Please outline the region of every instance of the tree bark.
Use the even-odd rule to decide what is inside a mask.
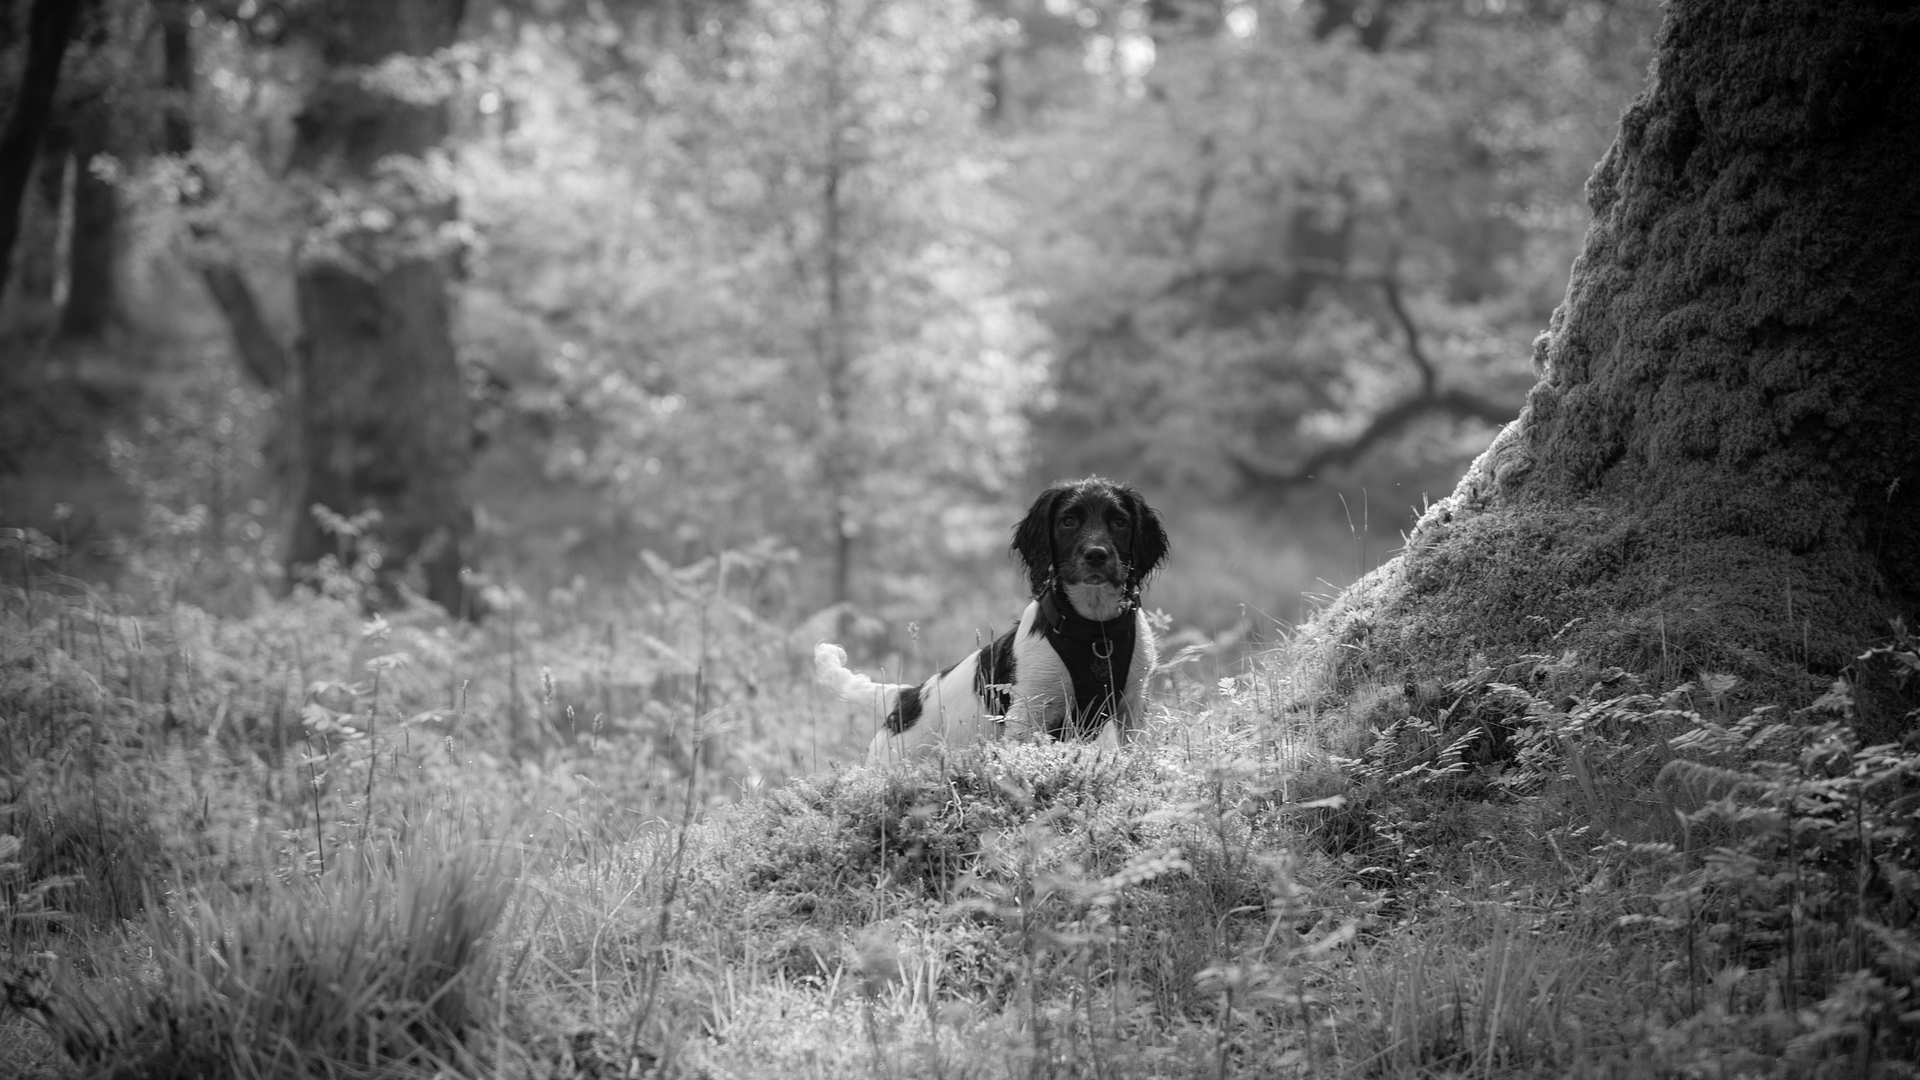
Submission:
[[[39,336],[57,320],[61,298],[62,270],[66,260],[62,247],[62,221],[66,200],[66,178],[70,155],[70,133],[64,125],[51,122],[42,134],[28,184],[19,205],[9,287],[0,306],[0,319],[6,329]]]
[[[290,363],[283,344],[269,324],[246,277],[230,260],[210,261],[201,267],[201,275],[208,292],[225,317],[242,370],[262,389],[277,391],[284,388]]]
[[[192,4],[187,0],[156,0],[155,8],[162,35],[162,62],[163,84],[167,94],[162,116],[162,146],[168,154],[186,155],[193,147],[192,100],[195,84],[191,26]]]
[[[312,26],[329,72],[297,119],[293,166],[356,208],[315,228],[301,248],[295,292],[304,336],[294,354],[293,379],[297,438],[289,574],[296,579],[338,546],[311,509],[317,505],[347,518],[378,510],[379,522],[370,530],[382,549],[377,576],[390,587],[402,570],[423,571],[427,596],[453,611],[471,613],[460,575],[473,524],[470,489],[471,431],[451,333],[451,259],[436,237],[453,212],[452,197],[423,172],[407,170],[439,143],[448,130],[444,105],[383,93],[367,69],[396,53],[420,58],[454,42],[463,0],[424,0],[400,5],[381,0],[332,0],[312,14]]]
[[[93,337],[105,332],[117,313],[117,278],[119,218],[118,193],[113,185],[95,175],[91,168],[92,158],[109,150],[110,117],[103,102],[93,101],[76,110],[74,118],[72,227],[67,270],[68,289],[61,315],[60,332],[65,337]]]
[[[0,138],[0,297],[5,295],[13,252],[19,232],[22,199],[33,171],[38,146],[49,123],[64,53],[73,36],[82,4],[79,0],[36,0],[30,14],[26,62],[21,78],[19,92]]]
[[[199,269],[208,293],[225,317],[241,367],[263,389],[278,391],[285,385],[290,364],[284,344],[266,320],[249,281],[232,260],[215,257],[202,262]],[[163,81],[169,95],[163,113],[163,147],[167,153],[185,157],[195,148],[191,108],[195,85],[191,27],[192,4],[185,0],[164,0],[156,5],[162,33]],[[196,227],[196,239],[211,239],[212,227]]]
[[[1540,377],[1525,406],[1449,496],[1422,516],[1403,554],[1343,594],[1312,628],[1353,655],[1435,674],[1529,654],[1574,652],[1585,662],[1685,678],[1704,670],[1743,674],[1775,690],[1809,687],[1808,671],[1830,673],[1920,603],[1920,368],[1920,63],[1920,11],[1895,0],[1674,0],[1659,40],[1652,82],[1623,115],[1617,139],[1587,185],[1594,216],[1564,301],[1534,349]]]

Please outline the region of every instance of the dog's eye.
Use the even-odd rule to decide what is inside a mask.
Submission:
[[[1062,516],[1059,522],[1059,527],[1063,529],[1074,529],[1078,527],[1080,523],[1079,517],[1074,514],[1067,514]]]
[[[1131,525],[1130,521],[1123,517],[1116,517],[1109,520],[1109,527],[1112,531],[1119,532],[1124,532],[1130,529]]]

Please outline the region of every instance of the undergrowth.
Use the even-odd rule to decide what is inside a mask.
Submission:
[[[179,603],[150,608],[48,579],[0,598],[0,980],[0,1068],[35,1076],[1246,1076],[1908,1076],[1920,1048],[1920,852],[1915,643],[1902,632],[1866,652],[1824,696],[1801,709],[1748,700],[1736,680],[1706,672],[1675,687],[1545,654],[1486,664],[1445,685],[1396,684],[1385,671],[1344,687],[1301,643],[1167,711],[1142,745],[1124,750],[994,743],[928,769],[881,772],[846,766],[864,732],[813,721],[781,636],[725,602],[725,562],[660,569],[638,620],[581,619],[581,599],[556,594],[538,615],[525,598],[478,630],[415,607],[368,618],[347,584],[221,617]]]
[[[1920,1053],[1920,848],[1920,648],[1898,625],[1889,641],[1863,652],[1828,691],[1804,709],[1740,702],[1738,680],[1713,673],[1654,694],[1623,670],[1608,670],[1583,694],[1550,689],[1573,666],[1566,657],[1530,657],[1498,673],[1486,668],[1445,688],[1424,711],[1383,724],[1350,768],[1367,839],[1347,862],[1372,861],[1376,875],[1446,897],[1460,884],[1500,890],[1554,914],[1560,931],[1594,938],[1582,954],[1612,958],[1585,992],[1626,975],[1607,1044],[1594,1050],[1589,1022],[1569,1034],[1581,1060],[1634,1074],[1793,1076],[1905,1076]],[[1470,1062],[1458,1036],[1438,1041],[1411,1028],[1395,1046],[1442,1045],[1437,1061]],[[1862,731],[1893,738],[1865,746]]]
[[[45,965],[9,974],[9,1001],[42,1025],[81,1070],[147,1078],[252,1077],[375,1077],[471,1070],[477,1056],[467,1041],[491,1022],[498,956],[486,944],[512,895],[513,873],[498,863],[498,848],[417,842],[402,849],[351,861],[323,874],[282,881],[271,876],[242,891],[204,890],[182,882],[149,905],[122,948],[75,957],[50,950]]]

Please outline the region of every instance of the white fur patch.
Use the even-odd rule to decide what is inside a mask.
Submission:
[[[897,735],[881,727],[870,746],[866,764],[874,767],[905,760],[925,760],[998,735],[999,718],[988,714],[973,688],[980,655],[976,650],[943,675],[935,675],[920,686],[921,714],[913,726]]]
[[[1065,589],[1073,609],[1083,617],[1093,621],[1103,622],[1118,617],[1125,609],[1125,593],[1119,586],[1110,584],[1066,584]]]
[[[845,649],[836,644],[822,642],[815,645],[814,656],[817,682],[848,703],[883,710],[892,708],[891,695],[896,695],[902,685],[879,683],[864,674],[852,671],[846,666],[847,656]]]

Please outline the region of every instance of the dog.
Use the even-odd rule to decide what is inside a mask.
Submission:
[[[840,646],[823,642],[815,648],[816,679],[847,702],[868,706],[885,718],[869,749],[868,765],[931,757],[990,737],[1047,737],[1064,741],[1131,742],[1145,719],[1147,683],[1157,660],[1156,643],[1140,603],[1142,588],[1167,559],[1170,542],[1157,512],[1128,484],[1093,477],[1057,483],[1042,492],[1013,531],[1011,553],[1026,575],[1030,600],[1012,630],[920,684],[881,684],[846,667],[846,653]]]

